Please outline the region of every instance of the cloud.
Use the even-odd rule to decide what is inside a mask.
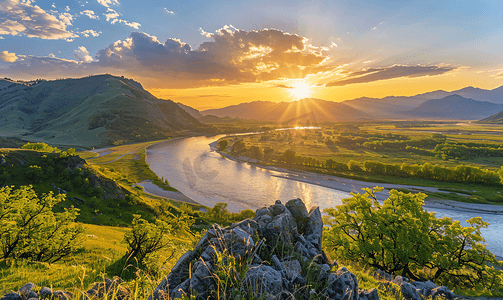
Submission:
[[[98,3],[108,8],[110,4],[111,5],[119,5],[119,2],[116,0],[97,0]]]
[[[77,37],[75,34],[66,30],[68,20],[62,21],[51,15],[46,12],[38,6],[33,6],[30,1],[25,2],[21,2],[18,0],[5,0],[0,2],[0,34],[9,35],[25,35],[29,37],[36,37],[44,39],[69,39],[67,38]]]
[[[71,14],[67,13],[63,13],[59,15],[59,19],[66,25],[70,26],[72,25],[73,17]]]
[[[167,10],[169,9],[165,8],[164,9],[168,14],[172,14],[172,15],[176,14],[175,11]]]
[[[286,78],[302,78],[306,75],[328,70],[321,64],[325,58],[319,49],[307,45],[307,39],[297,35],[290,34],[274,29],[266,29],[258,31],[244,31],[227,26],[214,33],[206,33],[213,41],[205,42],[196,50],[177,39],[169,39],[162,43],[158,41],[156,37],[144,33],[134,32],[124,41],[119,40],[105,49],[99,51],[96,57],[100,66],[124,70],[134,70],[141,76],[147,76],[161,83],[175,87],[204,86],[235,84],[250,82],[258,82]]]
[[[89,54],[88,50],[83,46],[79,46],[81,47],[78,47],[78,50],[74,50],[74,55],[80,62],[85,63],[89,63],[93,61],[93,59]]]
[[[93,30],[86,30],[79,33],[85,36],[83,37],[87,37],[86,38],[90,36],[97,37],[102,33],[101,31],[97,32]]]
[[[4,51],[0,52],[0,59],[1,61],[10,62],[15,62],[18,58],[15,53],[10,53],[7,51]]]
[[[68,11],[66,12],[70,11],[70,10],[69,6],[66,6],[65,11]]]
[[[91,10],[85,10],[80,12],[81,15],[84,15],[92,19],[98,19],[99,21],[99,16],[95,14],[95,12]]]
[[[137,29],[142,25],[136,22],[131,22],[121,19],[117,18],[121,15],[119,13],[114,10],[110,8],[107,8],[107,12],[103,14],[106,18],[106,21],[111,23],[112,24],[118,23],[122,23],[130,27]]]
[[[448,66],[427,66],[417,65],[413,66],[397,65],[385,68],[371,68],[356,72],[350,73],[345,78],[325,84],[325,87],[341,86],[360,83],[367,83],[377,81],[404,77],[409,78],[440,75],[455,69],[454,67]]]

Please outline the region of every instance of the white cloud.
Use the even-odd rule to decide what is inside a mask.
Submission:
[[[82,63],[89,63],[93,61],[93,59],[89,54],[88,50],[83,46],[79,46],[81,47],[78,47],[78,50],[74,50],[74,56]]]
[[[106,17],[106,21],[109,22],[111,19],[114,24],[116,22],[118,21],[113,22],[113,20],[120,16],[121,15],[114,10],[110,8],[108,8],[106,13],[104,13],[102,14]]]
[[[102,33],[101,31],[97,32],[93,30],[86,30],[81,32],[79,32],[85,36],[83,37],[87,37],[86,38],[90,36],[97,37]]]
[[[91,10],[85,10],[80,12],[81,15],[84,15],[92,19],[99,19],[99,16],[95,14],[95,12]]]
[[[25,35],[29,37],[36,37],[44,39],[65,39],[77,37],[74,33],[67,31],[66,27],[68,24],[69,19],[65,19],[65,21],[59,20],[36,5],[31,5],[31,1],[22,2],[18,0],[5,0],[0,2],[0,11],[1,17],[0,22],[0,34],[11,35]],[[1,18],[6,21],[1,22]]]
[[[63,13],[59,15],[59,18],[65,25],[72,26],[73,16],[71,14],[67,13]]]
[[[136,22],[131,22],[121,19],[118,18],[121,14],[110,8],[107,8],[107,12],[103,14],[106,18],[106,21],[110,22],[112,24],[118,23],[122,23],[130,27],[137,29],[142,25]]]
[[[51,7],[56,8],[55,4],[54,2],[51,6]]]
[[[66,6],[65,10],[68,12],[69,10],[70,12],[70,10],[69,6]]]
[[[167,13],[170,14],[174,14],[172,15],[176,14],[175,11],[168,10],[167,8],[164,8]]]
[[[4,37],[2,36],[0,36],[0,39],[4,39]]]
[[[97,0],[98,3],[108,8],[110,4],[111,5],[119,5],[119,2],[116,0]]]
[[[7,51],[4,51],[0,52],[0,59],[1,61],[10,62],[15,62],[18,58],[15,53],[10,53]]]

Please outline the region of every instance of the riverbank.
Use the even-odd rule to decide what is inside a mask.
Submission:
[[[440,189],[442,188],[421,186],[386,183],[369,182],[323,174],[298,170],[287,169],[274,166],[266,166],[251,162],[244,159],[237,158],[218,150],[214,150],[224,158],[238,162],[247,163],[256,167],[276,172],[275,177],[288,179],[316,185],[349,193],[362,193],[362,188],[372,188],[376,186],[384,187],[384,191],[376,194],[377,198],[382,201],[389,197],[389,190],[394,189],[406,189],[412,192],[425,192],[449,194],[451,192]],[[479,212],[489,214],[503,215],[503,206],[499,205],[461,202],[451,200],[435,199],[427,199],[423,207],[432,209],[436,208],[467,212]],[[460,192],[456,194],[462,195]]]

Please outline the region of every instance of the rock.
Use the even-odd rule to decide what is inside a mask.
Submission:
[[[59,299],[60,300],[68,300],[73,298],[73,294],[72,293],[60,290],[53,292],[53,299],[55,300]]]
[[[322,264],[321,267],[320,273],[319,277],[320,281],[327,279],[330,273],[330,266],[327,264]]]
[[[399,285],[401,290],[402,296],[405,300],[420,300],[422,299],[417,291],[413,285],[407,282],[403,281],[402,280],[400,285]]]
[[[283,283],[281,273],[270,266],[261,265],[250,268],[247,272],[241,288],[243,292],[248,291],[252,292],[252,297],[258,298],[269,295],[274,296],[280,293],[283,289]]]
[[[448,300],[454,300],[455,296],[455,294],[448,289],[448,288],[444,286],[441,286],[431,290],[431,296],[433,299],[437,299],[438,297],[442,297]]]
[[[188,267],[190,263],[195,259],[196,255],[195,251],[188,251],[180,258],[172,269],[169,275],[163,279],[153,292],[151,296],[149,296],[148,300],[153,300],[164,299],[168,293],[170,291],[179,285],[180,281],[183,276],[184,272],[188,272]],[[190,282],[186,282],[187,289]],[[208,247],[207,249],[212,249],[212,247]]]
[[[36,285],[30,282],[28,283],[27,283],[20,288],[19,288],[18,292],[23,298],[23,296],[27,296],[32,289],[36,287]]]
[[[22,300],[21,296],[17,293],[13,292],[6,294],[0,298],[0,300]]]
[[[275,216],[279,215],[285,212],[286,211],[286,207],[282,204],[274,204],[269,207],[269,211]]]
[[[302,270],[300,262],[298,260],[294,260],[292,261],[286,261],[282,262],[283,266],[284,266],[286,278],[290,280],[291,281],[293,281],[301,274]]]
[[[430,281],[425,282],[415,281],[416,282],[412,282],[412,283],[416,288],[420,294],[426,297],[430,296],[432,290],[438,287],[432,282]]]
[[[326,293],[329,297],[333,299],[352,300],[359,300],[359,295],[358,282],[356,276],[350,272],[344,267],[341,267],[335,274],[333,273],[329,274],[328,279],[328,285]]]
[[[42,299],[50,298],[52,295],[52,289],[51,289],[48,287],[43,287],[39,292],[39,297]]]
[[[194,264],[195,271],[193,273],[189,283],[189,290],[191,295],[194,295],[194,292],[199,296],[195,299],[208,299],[212,290],[215,290],[215,283],[214,279],[211,274],[212,268],[211,264],[210,264],[201,260]]]
[[[405,277],[403,277],[399,275],[398,275],[390,282],[397,284],[399,286],[400,286],[404,283],[408,282],[408,279]]]
[[[190,279],[188,279],[186,280],[175,288],[171,294],[170,293],[172,299],[181,298],[189,295],[188,290],[189,292],[190,283]],[[169,299],[164,299],[167,300]]]
[[[378,279],[378,280],[382,280],[391,281],[393,280],[393,276],[390,274],[382,270],[378,269],[374,272],[374,277]]]
[[[307,238],[318,250],[320,252],[322,251],[321,247],[321,243],[323,230],[323,224],[319,207],[315,207],[310,210],[309,215],[308,221],[305,230],[305,234]]]
[[[230,229],[234,229],[234,228],[238,227],[242,229],[246,232],[251,236],[253,237],[256,233],[258,229],[258,223],[255,221],[251,219],[248,218],[238,223],[233,223],[230,227]]]
[[[363,290],[364,291],[360,291],[360,300],[379,300],[379,296],[378,291],[376,288],[373,288],[367,291]]]
[[[305,227],[308,222],[309,216],[305,205],[302,200],[297,198],[298,199],[293,199],[289,201],[285,204],[286,208],[288,209],[295,219],[297,224],[299,233],[302,234],[305,232]]]
[[[275,244],[279,243],[285,246],[293,246],[295,239],[298,235],[297,230],[297,225],[292,215],[289,211],[285,209],[284,213],[274,216],[271,220],[269,215],[265,214],[260,217],[257,222],[259,225],[259,236],[266,238],[266,244],[272,248]]]
[[[286,277],[286,269],[282,263],[279,260],[276,255],[272,255],[272,259],[271,259],[274,266],[279,272],[281,272],[283,277]]]

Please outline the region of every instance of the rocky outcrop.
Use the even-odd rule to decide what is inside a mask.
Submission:
[[[237,299],[241,297],[267,299],[309,299],[314,297],[328,299],[361,299],[378,300],[377,290],[364,291],[359,290],[356,276],[344,268],[333,271],[321,246],[323,225],[319,208],[312,208],[309,213],[301,199],[289,200],[284,206],[279,200],[271,206],[258,209],[253,220],[248,219],[227,228],[222,228],[216,224],[203,236],[194,249],[184,254],[155,290],[149,300],[172,299],[188,296],[197,299]]]

